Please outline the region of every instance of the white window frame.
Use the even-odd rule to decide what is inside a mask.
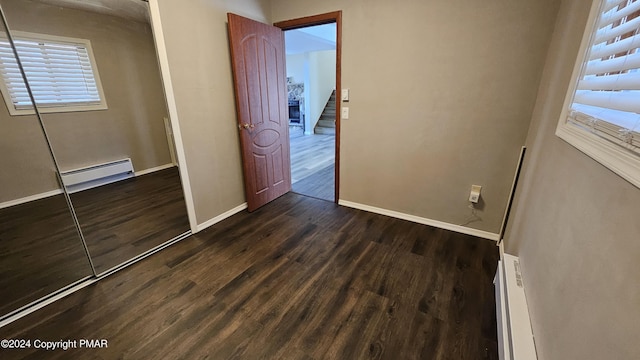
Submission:
[[[592,0],[591,10],[572,75],[571,81],[565,99],[558,125],[556,129],[556,135],[631,183],[640,189],[640,156],[628,150],[623,146],[616,144],[571,123],[567,121],[575,92],[577,87],[583,64],[588,51],[595,25],[600,15],[601,3],[607,0]]]
[[[93,52],[90,40],[84,39],[58,36],[18,31],[10,31],[14,40],[22,40],[60,43],[83,46],[87,50],[93,73],[100,99],[99,103],[91,104],[75,104],[71,105],[63,104],[57,104],[52,106],[42,105],[38,105],[38,109],[40,113],[55,113],[106,110],[108,107],[102,86],[98,69]],[[36,113],[33,109],[17,109],[14,105],[4,80],[0,75],[0,90],[9,111],[10,115],[32,115]],[[2,35],[6,39],[6,33]]]

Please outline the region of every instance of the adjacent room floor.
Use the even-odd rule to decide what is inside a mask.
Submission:
[[[498,251],[494,242],[393,218],[338,206],[334,203],[289,193],[252,213],[241,212],[148,258],[0,329],[0,339],[36,339],[52,341],[63,339],[106,339],[109,347],[100,349],[38,350],[0,350],[3,359],[35,358],[226,359],[365,359],[497,359],[495,307],[492,280],[497,265]]]
[[[334,201],[335,197],[334,193],[335,185],[335,135],[323,135],[319,134],[309,135],[304,135],[301,128],[297,127],[290,127],[290,145],[292,180],[292,190],[293,192],[329,201]]]

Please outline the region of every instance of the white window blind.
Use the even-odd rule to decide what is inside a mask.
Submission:
[[[640,0],[603,0],[586,56],[570,108],[567,121],[640,155]]]
[[[70,107],[76,108],[85,106],[104,105],[97,73],[90,52],[90,46],[85,43],[71,43],[67,41],[44,40],[15,36],[14,43],[36,102],[39,108]],[[32,109],[31,101],[13,53],[8,40],[2,39],[0,43],[0,72],[4,81],[5,101],[16,110]]]

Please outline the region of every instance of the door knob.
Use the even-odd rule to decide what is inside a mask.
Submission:
[[[253,124],[243,123],[245,124],[240,124],[238,125],[239,129],[252,129],[256,126]]]

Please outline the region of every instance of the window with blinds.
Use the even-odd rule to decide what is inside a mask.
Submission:
[[[36,38],[37,34],[31,34],[26,36],[14,35],[14,43],[38,108],[43,112],[96,110],[106,108],[97,72],[88,40],[47,37],[43,39]],[[12,114],[33,113],[31,101],[8,39],[0,39],[0,71],[3,81],[3,95]]]
[[[576,68],[577,78],[565,104],[567,106],[558,129],[558,135],[640,187],[640,0],[599,0],[594,2],[590,23],[583,42],[582,54]],[[607,144],[599,143],[598,139],[605,140]],[[589,134],[577,134],[576,130]]]

